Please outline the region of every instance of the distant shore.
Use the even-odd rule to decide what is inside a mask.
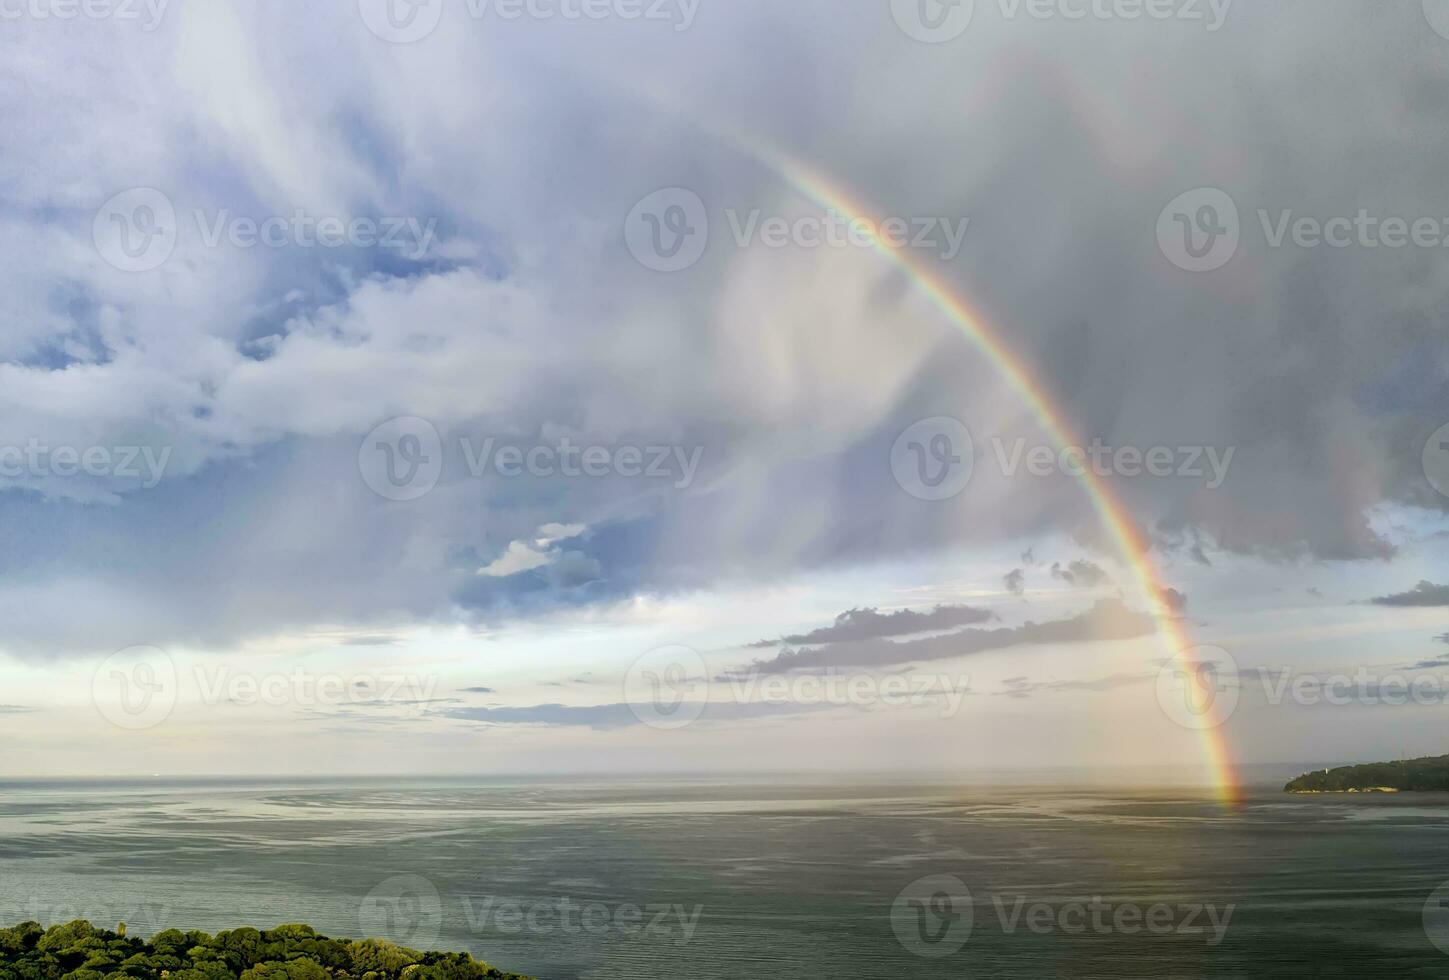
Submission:
[[[1403,791],[1395,787],[1370,787],[1354,788],[1328,790],[1324,789],[1285,789],[1288,793],[1298,795],[1331,795],[1368,793],[1398,793]]]
[[[1449,755],[1408,760],[1348,766],[1305,773],[1287,783],[1283,791],[1292,794],[1434,792],[1449,791]]]

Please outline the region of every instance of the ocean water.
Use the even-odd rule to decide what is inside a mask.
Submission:
[[[545,978],[935,978],[1368,976],[1441,977],[1449,973],[1449,887],[1449,814],[1449,796],[1289,797],[1265,787],[1232,811],[1195,790],[1123,791],[891,782],[696,780],[576,780],[326,783],[0,784],[0,919],[56,922],[81,917],[143,935],[171,926],[207,930],[304,922],[334,936],[384,935],[414,946],[466,950],[495,965]]]

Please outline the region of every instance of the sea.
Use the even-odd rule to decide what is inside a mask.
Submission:
[[[219,930],[303,922],[335,937],[381,936],[416,948],[462,950],[500,968],[550,980],[686,978],[1047,978],[1444,977],[1449,966],[1449,795],[1287,796],[1271,784],[1253,788],[1231,807],[1207,791],[797,776],[785,778],[629,778],[0,782],[0,920],[57,923],[79,918],[144,936],[168,928]]]

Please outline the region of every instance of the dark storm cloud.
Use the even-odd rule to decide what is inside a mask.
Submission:
[[[986,622],[996,618],[990,611],[962,605],[938,605],[926,613],[906,609],[882,615],[876,608],[856,608],[840,614],[831,626],[819,628],[808,633],[785,636],[777,640],[761,640],[750,645],[755,648],[766,648],[785,644],[799,646],[906,636],[951,629]]]
[[[1449,585],[1439,585],[1426,581],[1421,581],[1415,588],[1407,592],[1378,597],[1371,600],[1373,604],[1392,607],[1440,607],[1449,606]]]
[[[782,651],[776,657],[740,668],[735,674],[770,674],[794,672],[821,672],[843,667],[886,667],[1002,650],[1027,645],[1070,644],[1132,639],[1152,634],[1156,627],[1151,618],[1131,611],[1118,599],[1099,601],[1089,610],[1071,618],[1042,624],[1028,622],[1018,627],[994,629],[964,629],[951,634],[904,642],[874,640],[834,643],[824,647]]]
[[[1060,531],[1100,541],[1096,511],[1073,482],[979,471],[956,507],[924,507],[900,487],[886,462],[899,434],[919,419],[960,415],[980,436],[1021,427],[1022,399],[891,264],[834,249],[737,249],[722,229],[697,267],[669,278],[640,266],[621,242],[621,220],[645,193],[684,183],[718,210],[804,206],[786,179],[711,130],[746,129],[778,141],[885,214],[971,217],[970,234],[954,262],[923,256],[932,274],[972,303],[1082,436],[1112,445],[1235,448],[1224,482],[1111,477],[1111,489],[1142,525],[1261,559],[1392,559],[1396,553],[1365,516],[1384,504],[1447,507],[1425,479],[1421,456],[1449,392],[1446,250],[1269,247],[1257,214],[1442,216],[1449,43],[1427,28],[1420,5],[1311,0],[1236,5],[1220,32],[1180,32],[1165,23],[1002,24],[928,50],[895,30],[886,5],[737,0],[679,36],[520,29],[484,48],[436,44],[403,67],[382,44],[337,55],[337,38],[356,36],[356,5],[252,5],[218,59],[154,59],[147,37],[36,30],[19,39],[28,84],[0,88],[0,119],[32,137],[0,146],[7,198],[0,336],[0,446],[138,441],[175,447],[158,487],[48,477],[0,486],[0,607],[6,652],[37,659],[116,649],[119,636],[219,646],[326,623],[373,631],[408,623],[490,622],[627,597],[817,572]],[[142,173],[162,176],[181,214],[204,203],[246,212],[263,200],[333,215],[368,206],[439,218],[444,245],[416,262],[354,249],[185,250],[155,274],[120,276],[96,257],[91,224],[98,188],[134,186]],[[510,432],[527,444],[566,433],[577,443],[706,446],[694,487],[554,478],[472,479],[454,451],[435,490],[414,501],[379,500],[358,478],[358,450],[373,425],[397,414],[433,419],[446,439]],[[1194,276],[1170,265],[1152,234],[1164,204],[1204,184],[1228,192],[1241,215],[1240,253],[1223,269]],[[491,582],[452,561],[459,554],[495,555],[551,521],[611,526],[541,570]],[[216,83],[288,112],[232,112]],[[125,66],[143,61],[155,68],[138,94]],[[238,77],[216,81],[193,62],[233,65]],[[387,151],[389,134],[408,134],[408,153]],[[92,66],[79,96],[72,64]],[[198,167],[195,146],[221,148]],[[667,90],[662,107],[635,93]]]
[[[1109,576],[1101,567],[1088,560],[1080,559],[1071,562],[1065,567],[1057,563],[1052,564],[1051,572],[1054,578],[1075,586],[1087,588],[1098,586],[1110,580]]]

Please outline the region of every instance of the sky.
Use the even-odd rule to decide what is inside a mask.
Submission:
[[[0,0],[0,280],[0,735],[9,747],[0,775],[643,772],[993,772],[1143,770],[1200,785],[1252,764],[1345,762],[1449,753],[1449,202],[1442,193],[1449,91],[1449,1],[860,0],[352,0],[301,5],[265,0]]]

